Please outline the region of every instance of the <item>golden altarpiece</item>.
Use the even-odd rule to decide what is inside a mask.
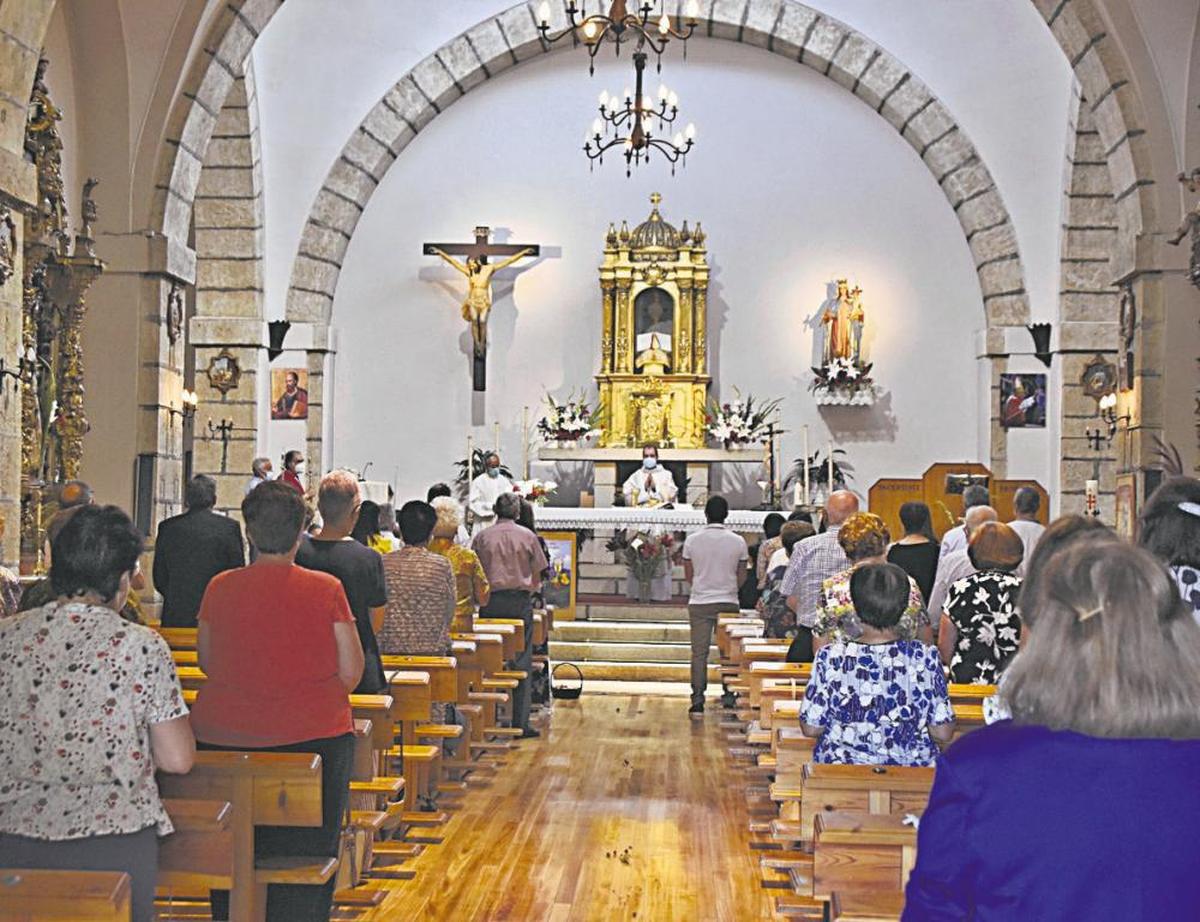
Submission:
[[[599,275],[601,291],[601,352],[598,375],[601,434],[594,445],[540,448],[537,455],[542,462],[591,463],[593,467],[592,495],[596,506],[611,506],[620,499],[622,479],[641,461],[643,445],[657,445],[661,462],[678,464],[689,503],[703,502],[709,490],[712,463],[763,464],[762,449],[707,448],[706,413],[710,383],[707,311],[710,268],[707,258],[706,236],[698,221],[692,230],[685,222],[677,229],[660,214],[661,195],[652,195],[650,216],[631,231],[626,222],[608,227]]]
[[[637,447],[649,444],[670,448],[697,449],[706,447],[705,414],[710,380],[707,370],[707,292],[709,276],[704,233],[699,223],[690,231],[686,222],[678,229],[663,219],[658,208],[662,197],[654,193],[649,217],[631,231],[623,221],[619,231],[611,224],[606,237],[603,263],[599,270],[602,301],[601,372],[596,376],[605,427],[598,444],[600,448]]]

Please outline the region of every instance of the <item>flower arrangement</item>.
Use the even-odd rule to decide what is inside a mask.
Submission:
[[[802,484],[804,480],[804,468],[807,461],[810,485],[815,491],[822,491],[827,496],[830,491],[829,477],[830,469],[830,461],[828,455],[824,459],[818,450],[806,459],[802,457],[794,459],[793,465],[784,480],[782,487],[785,492],[797,484]],[[845,458],[846,452],[842,449],[834,449],[832,453],[833,490],[844,488],[853,477],[853,467]]]
[[[864,389],[869,389],[874,385],[870,375],[873,364],[859,364],[846,357],[839,357],[831,360],[822,367],[812,367],[815,377],[810,386],[810,391],[831,390],[840,390],[852,393]]]
[[[535,479],[515,481],[514,486],[516,491],[529,502],[539,506],[545,505],[548,499],[557,490],[557,483],[554,481]]]
[[[769,425],[782,400],[757,401],[752,395],[743,399],[740,391],[734,388],[736,397],[734,401],[720,404],[713,400],[705,414],[706,430],[710,436],[724,444],[726,448],[765,440],[768,436]]]
[[[634,533],[631,538],[626,529],[620,529],[606,544],[606,549],[617,554],[618,558],[624,562],[639,585],[646,588],[652,580],[663,575],[664,568],[672,566],[677,542],[672,534],[666,533],[655,535],[640,531]]]
[[[537,432],[545,439],[556,441],[577,441],[598,430],[595,425],[598,415],[597,410],[591,407],[582,396],[577,398],[573,390],[565,402],[559,403],[548,393],[545,397],[547,411],[536,425]]]

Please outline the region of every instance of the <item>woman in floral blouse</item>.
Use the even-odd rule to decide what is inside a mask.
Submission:
[[[1022,624],[1017,608],[1022,579],[1014,574],[1023,559],[1024,547],[1020,537],[1015,530],[1001,523],[992,522],[983,524],[972,536],[967,553],[977,572],[953,584],[949,590],[938,633],[938,647],[944,662],[949,665],[952,683],[985,685],[996,684],[1001,671],[1017,652]]]
[[[923,766],[935,763],[939,746],[948,743],[953,733],[954,720],[945,680],[935,647],[919,641],[899,637],[899,623],[909,603],[910,578],[898,565],[866,564],[853,571],[849,583],[859,631],[856,640],[839,637],[818,649],[799,715],[805,735],[820,738],[812,756],[817,763]]]
[[[158,849],[157,836],[173,831],[155,785],[154,770],[186,774],[194,760],[195,744],[168,646],[154,631],[121,619],[143,541],[126,514],[113,505],[80,507],[53,540],[51,579],[56,598],[42,606],[0,621],[0,867],[124,871],[133,883],[133,919],[152,920]]]
[[[870,564],[885,563],[890,534],[883,520],[873,513],[859,512],[849,517],[838,532],[838,541],[851,563],[851,567],[823,582],[813,629],[814,649],[839,638],[857,639],[863,630],[850,595],[850,578],[857,568]],[[927,643],[933,642],[932,630],[918,583],[910,577],[909,599],[897,625],[897,635],[902,639],[918,639]]]

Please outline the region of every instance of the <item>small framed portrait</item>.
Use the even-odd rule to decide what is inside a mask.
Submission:
[[[224,395],[238,387],[240,381],[241,371],[237,358],[227,349],[223,349],[211,359],[206,372],[211,387]]]
[[[550,576],[543,581],[542,592],[545,604],[554,606],[556,619],[573,620],[575,616],[577,584],[576,577],[577,537],[574,532],[540,532],[549,552]]]
[[[1005,373],[1000,375],[1000,421],[1003,428],[1046,428],[1046,388],[1047,376],[1043,374],[1019,374]]]
[[[1117,389],[1118,381],[1118,371],[1117,366],[1102,355],[1097,354],[1085,367],[1081,376],[1080,382],[1086,395],[1097,400],[1112,393]]]
[[[272,369],[272,395],[271,418],[275,420],[303,420],[308,418],[308,373],[306,369],[292,368]]]

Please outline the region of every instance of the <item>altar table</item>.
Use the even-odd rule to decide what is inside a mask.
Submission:
[[[654,525],[670,531],[690,532],[699,530],[707,524],[703,510],[684,507],[669,509],[657,508],[607,507],[598,508],[535,506],[535,521],[538,531],[566,531],[582,529],[628,528],[643,529]],[[736,532],[748,533],[761,531],[763,521],[770,511],[766,510],[731,510],[725,524]]]

